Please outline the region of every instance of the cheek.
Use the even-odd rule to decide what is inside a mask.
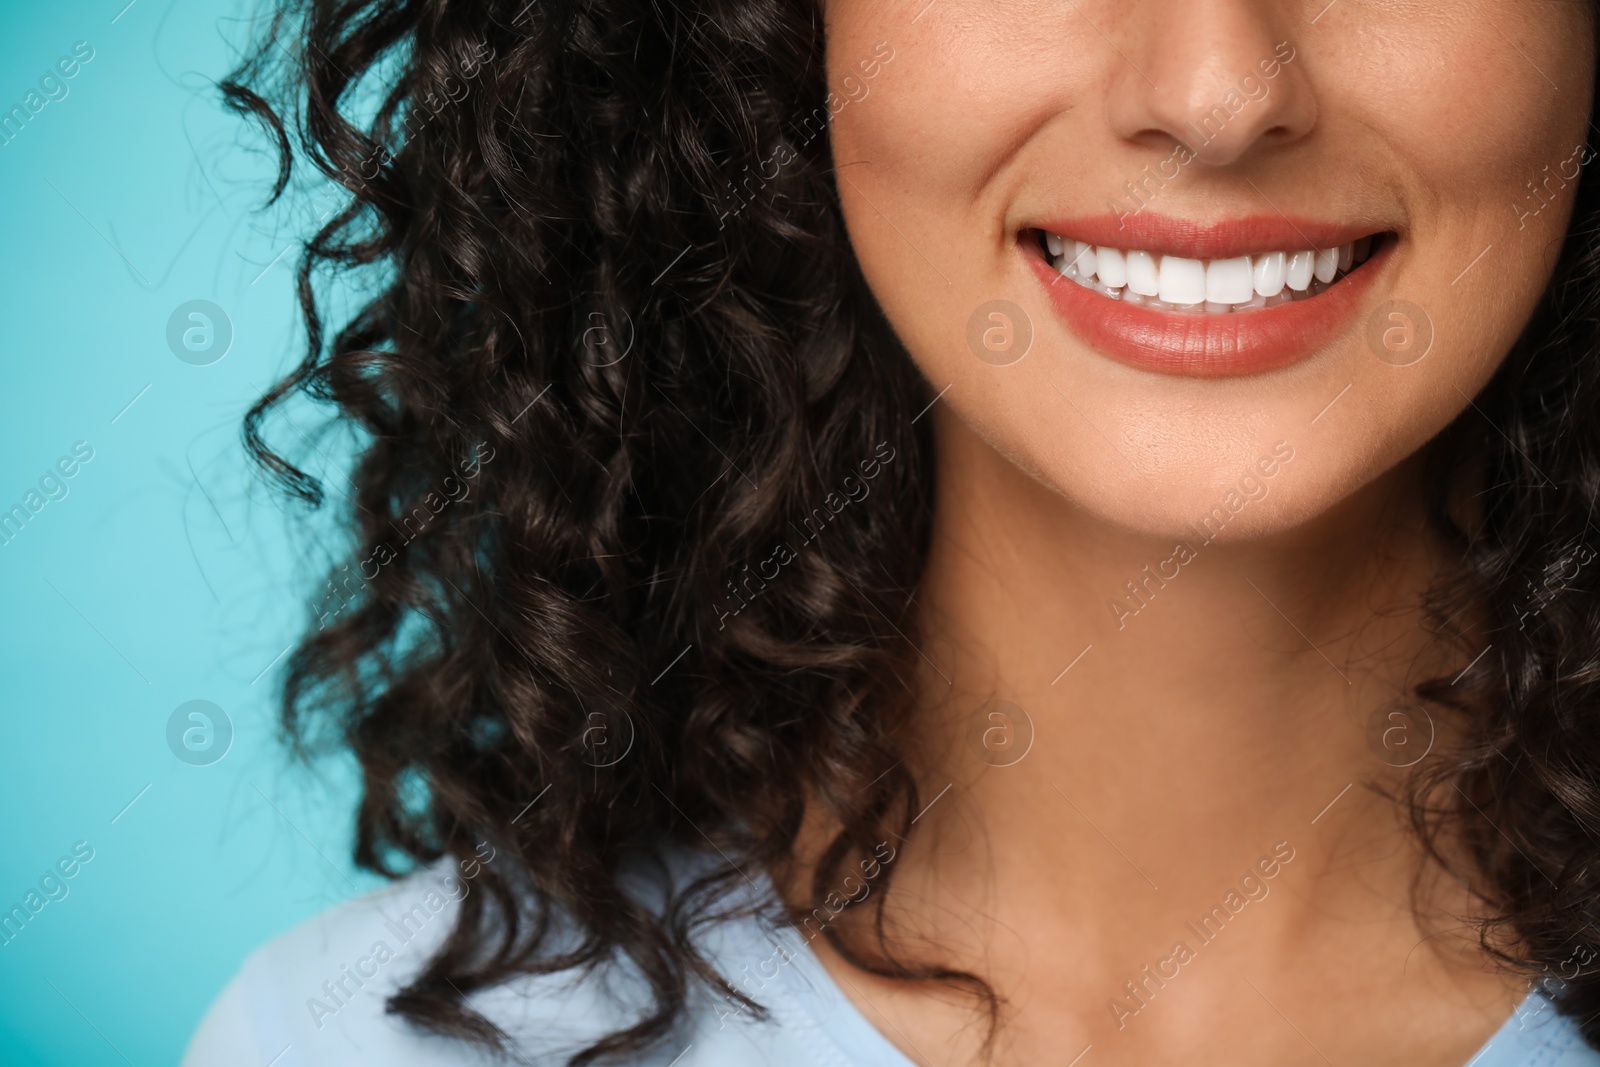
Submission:
[[[1518,19],[1519,3],[1502,3],[1471,18],[1445,20],[1443,31],[1423,39],[1376,40],[1365,58],[1359,58],[1347,94],[1348,122],[1370,124],[1390,149],[1395,170],[1410,179],[1402,193],[1411,215],[1421,223],[1413,238],[1447,256],[1458,243],[1466,259],[1431,264],[1464,308],[1483,296],[1477,289],[1493,278],[1503,284],[1500,291],[1515,298],[1521,280],[1536,297],[1553,262],[1574,200],[1575,182],[1559,177],[1569,158],[1588,139],[1593,73],[1587,4],[1538,5],[1543,17]],[[1474,256],[1492,244],[1486,272],[1466,271]],[[1508,39],[1496,31],[1497,21],[1514,36]]]
[[[975,245],[997,246],[1008,193],[1016,184],[1002,175],[1020,148],[1051,116],[1070,111],[1075,94],[1095,78],[1096,52],[1079,39],[1088,29],[1067,5],[1018,0],[989,4],[947,4],[916,23],[882,0],[849,0],[829,6],[829,86],[836,89],[880,40],[894,48],[894,57],[871,83],[871,94],[834,118],[832,140],[846,218],[860,258],[881,301],[931,306],[930,280],[947,288],[972,269]],[[1064,64],[1063,55],[1082,60]]]
[[[930,380],[953,384],[949,401],[984,438],[1024,468],[1039,469],[997,413],[1016,410],[1015,390],[1032,397],[1044,422],[1059,419],[1061,402],[1041,375],[1048,365],[1036,358],[1000,368],[975,357],[967,335],[977,314],[980,338],[986,328],[1028,336],[1050,311],[1037,292],[1013,284],[1011,235],[1005,228],[1008,201],[1027,169],[1018,165],[1020,147],[1055,116],[1068,114],[1098,76],[1099,55],[1080,36],[1092,32],[1066,5],[1023,2],[942,6],[917,23],[889,9],[899,6],[848,0],[829,6],[830,85],[835,85],[880,39],[894,46],[895,58],[874,78],[870,97],[841,111],[833,122],[832,141],[843,209],[855,255],[878,302],[913,358]],[[1021,320],[983,318],[979,308],[995,297],[1024,304]],[[1062,63],[1063,55],[1079,56],[1080,62]]]
[[[1397,23],[1349,41],[1361,53],[1342,56],[1352,75],[1340,89],[1351,113],[1381,130],[1387,143],[1435,192],[1460,204],[1494,208],[1511,219],[1505,195],[1520,187],[1547,163],[1554,165],[1587,137],[1593,78],[1588,5],[1505,2],[1494,4],[1449,4],[1444,16],[1424,35]],[[1501,199],[1490,206],[1479,199],[1493,193]]]
[[[1429,355],[1414,365],[1394,368],[1374,359],[1361,363],[1352,396],[1362,393],[1357,420],[1380,453],[1404,455],[1464,410],[1497,368],[1536,307],[1555,265],[1574,200],[1577,183],[1559,176],[1575,149],[1586,141],[1593,80],[1591,29],[1583,5],[1538,6],[1541,18],[1519,17],[1525,4],[1505,3],[1467,17],[1443,19],[1444,32],[1421,41],[1403,35],[1368,41],[1348,98],[1351,121],[1371,123],[1389,147],[1413,227],[1411,252],[1397,266],[1389,293],[1419,306],[1435,336]]]
[[[971,106],[963,106],[957,87],[959,72],[944,80],[929,77],[938,43],[924,39],[907,43],[907,27],[882,25],[876,16],[863,12],[861,17],[843,21],[830,41],[830,89],[837,89],[860,55],[869,54],[875,39],[892,40],[897,56],[874,80],[872,96],[849,105],[833,119],[832,142],[846,218],[856,248],[875,290],[892,302],[918,280],[915,270],[903,279],[895,268],[912,266],[900,261],[917,258],[923,276],[939,280],[952,257],[943,233],[979,183],[980,157],[993,151],[982,144],[985,134],[971,121]],[[960,145],[959,152],[943,151],[933,135],[942,127],[943,145]]]

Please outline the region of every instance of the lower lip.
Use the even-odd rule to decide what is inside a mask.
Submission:
[[[1395,243],[1387,234],[1365,263],[1316,296],[1272,307],[1224,314],[1185,314],[1140,307],[1107,297],[1059,274],[1039,253],[1029,255],[1032,268],[1046,288],[1057,313],[1075,333],[1105,355],[1141,370],[1186,377],[1226,377],[1262,373],[1297,363],[1315,354],[1351,322]]]

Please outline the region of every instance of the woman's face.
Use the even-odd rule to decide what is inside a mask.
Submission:
[[[1213,510],[1230,490],[1257,501],[1229,516],[1225,537],[1275,532],[1322,513],[1409,455],[1470,404],[1531,314],[1556,260],[1586,148],[1593,70],[1589,4],[1530,0],[827,0],[826,11],[835,162],[845,215],[863,272],[903,342],[948,407],[997,451],[1078,506],[1136,531],[1174,535]]]

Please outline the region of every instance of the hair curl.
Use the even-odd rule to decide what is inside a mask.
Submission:
[[[810,880],[816,900],[879,841],[908,835],[919,796],[901,736],[916,657],[914,604],[932,519],[932,438],[916,417],[934,398],[878,310],[849,248],[832,173],[821,20],[813,0],[300,0],[280,12],[222,87],[228,105],[261,121],[278,145],[277,200],[289,186],[296,149],[350,200],[306,242],[296,281],[308,352],[248,413],[246,446],[281,486],[316,505],[324,490],[262,435],[270,411],[297,392],[328,403],[364,433],[349,521],[377,573],[335,571],[350,601],[306,633],[284,674],[284,726],[302,752],[320,723],[356,753],[363,773],[355,859],[386,876],[491,839],[515,863],[486,866],[450,937],[389,1008],[435,1031],[504,1048],[506,1037],[461,998],[520,974],[553,973],[625,955],[649,983],[651,1011],[572,1057],[579,1065],[639,1052],[666,1036],[698,980],[758,1010],[713,971],[691,939],[745,866],[791,874],[809,806],[839,827]],[[1460,568],[1429,602],[1444,635],[1469,604],[1489,618],[1488,650],[1460,680],[1434,679],[1418,695],[1461,716],[1470,743],[1422,764],[1405,799],[1421,839],[1483,899],[1482,943],[1508,964],[1537,977],[1600,1046],[1600,873],[1600,566],[1546,582],[1553,556],[1591,536],[1600,481],[1600,195],[1586,178],[1554,280],[1526,333],[1474,406],[1431,446],[1434,524],[1459,554]],[[625,865],[668,841],[720,850],[731,862],[653,911],[622,889]],[[884,940],[885,865],[868,949],[829,925],[823,935],[851,962],[885,976],[955,982],[997,1014],[999,999],[980,976],[899,957]],[[319,267],[336,277],[382,271],[377,293],[327,335],[313,280]],[[872,507],[834,507],[846,478],[874,470]],[[557,909],[584,934],[569,952],[548,947]],[[598,758],[597,728],[631,745],[622,759]],[[1451,492],[1471,484],[1476,521],[1458,522]],[[1546,588],[1530,621],[1523,586]]]

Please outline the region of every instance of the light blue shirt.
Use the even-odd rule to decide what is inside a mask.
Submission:
[[[181,1067],[463,1067],[503,1063],[459,1042],[421,1032],[384,1011],[384,1000],[419,968],[452,926],[459,899],[475,889],[449,867],[436,867],[329,910],[255,951],[217,998],[192,1039]],[[821,965],[800,930],[747,918],[718,923],[701,936],[705,952],[726,978],[769,1010],[765,1020],[703,990],[696,994],[670,1043],[635,1062],[654,1067],[914,1067],[913,1062],[872,1025]],[[470,1003],[515,1037],[522,1052],[557,1063],[592,1040],[634,1022],[642,984],[634,974],[527,976],[469,997]],[[1575,1025],[1535,992],[1464,1067],[1600,1067],[1600,1054],[1587,1047]]]

